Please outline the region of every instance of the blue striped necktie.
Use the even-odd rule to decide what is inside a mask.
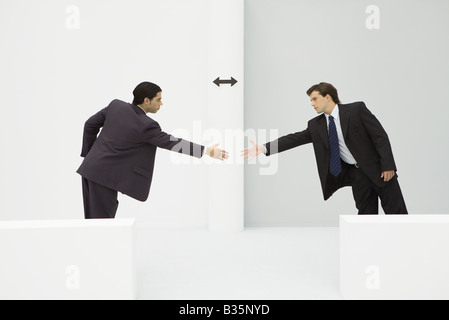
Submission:
[[[342,172],[341,164],[339,146],[338,137],[336,127],[333,116],[329,116],[329,136],[330,158],[330,171],[332,175],[337,176]]]

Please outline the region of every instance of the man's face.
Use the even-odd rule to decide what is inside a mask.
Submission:
[[[310,95],[311,106],[315,109],[318,114],[325,112],[328,110],[329,102],[328,96],[324,97],[317,91],[313,91]]]
[[[143,106],[144,110],[149,113],[157,113],[160,108],[163,104],[161,99],[161,92],[159,92],[151,101],[147,98],[145,98]]]

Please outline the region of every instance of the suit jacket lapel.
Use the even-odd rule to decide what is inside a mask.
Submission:
[[[321,137],[326,148],[329,150],[329,139],[327,127],[327,122],[324,114],[322,114],[322,116],[320,120],[318,122],[318,129],[317,127],[320,137]]]
[[[344,105],[339,105],[339,111],[340,123],[344,139],[345,138],[346,138],[348,130],[349,123],[349,119],[350,117]]]

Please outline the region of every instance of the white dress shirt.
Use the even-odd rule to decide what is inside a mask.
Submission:
[[[338,104],[337,104],[331,114],[334,119],[334,120],[336,127],[338,137],[339,145],[340,156],[343,161],[349,164],[353,165],[357,163],[353,156],[346,145],[344,140],[340,122],[339,117],[339,109]],[[327,123],[327,127],[329,130],[329,115],[325,114],[326,119]]]

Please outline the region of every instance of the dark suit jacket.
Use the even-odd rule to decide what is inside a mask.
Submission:
[[[152,179],[156,151],[158,147],[201,158],[205,147],[185,140],[176,138],[162,131],[158,123],[146,115],[140,107],[118,100],[114,100],[105,108],[101,110],[87,120],[84,127],[83,142],[81,156],[86,157],[77,171],[83,177],[96,183],[120,192],[141,201],[145,201],[148,197]],[[101,128],[101,133],[96,137]]]
[[[355,102],[348,104],[339,104],[339,110],[340,122],[345,142],[348,148],[363,172],[377,185],[381,187],[386,184],[380,177],[383,171],[396,170],[396,167],[391,147],[387,134],[378,120],[367,108],[363,102]],[[316,160],[324,198],[326,200],[337,190],[342,187],[352,185],[349,176],[342,176],[337,181],[329,176],[329,142],[327,124],[324,113],[308,121],[308,128],[303,131],[287,135],[265,145],[267,149],[267,155],[285,151],[298,146],[309,143],[313,143]]]

